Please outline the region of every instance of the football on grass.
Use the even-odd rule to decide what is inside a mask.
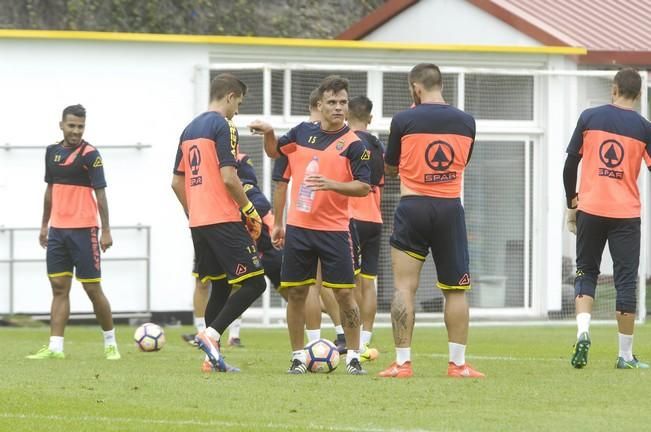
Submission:
[[[328,373],[333,371],[339,365],[340,356],[336,346],[330,341],[323,339],[318,339],[305,346],[305,350],[307,355],[307,362],[306,362],[308,370],[315,373]]]
[[[159,351],[165,344],[165,335],[163,329],[155,323],[145,323],[136,329],[134,336],[134,340],[140,351],[147,352]]]

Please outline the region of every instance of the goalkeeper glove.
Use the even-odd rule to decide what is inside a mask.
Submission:
[[[253,239],[253,240],[257,240],[261,234],[262,225],[262,221],[257,211],[251,202],[248,202],[245,206],[241,208],[241,212],[243,213],[247,230]]]
[[[578,202],[578,196],[576,196],[571,200],[568,199],[568,207],[566,211],[566,226],[568,231],[576,235],[577,231],[576,222],[576,218]]]

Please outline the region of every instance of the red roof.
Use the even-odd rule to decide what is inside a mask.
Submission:
[[[589,54],[578,58],[578,62],[592,64],[624,64],[651,65],[651,2],[647,0],[476,0],[465,0],[545,45],[578,46],[585,47]],[[338,39],[360,39],[374,30],[405,9],[418,1],[390,0],[340,35]],[[386,12],[392,2],[396,6],[399,2],[403,8],[397,8],[392,16],[387,16]],[[384,8],[385,14],[375,14]]]

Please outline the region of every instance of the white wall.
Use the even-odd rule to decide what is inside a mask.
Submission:
[[[541,46],[539,42],[522,33],[495,17],[487,13],[464,0],[421,0],[398,15],[365,37],[364,40],[421,43],[454,44],[487,45],[527,46]]]
[[[12,146],[46,145],[61,139],[58,123],[63,107],[81,102],[88,110],[85,138],[101,150],[104,160],[112,226],[141,224],[152,226],[152,310],[191,309],[192,282],[190,276],[192,253],[187,223],[170,188],[174,158],[180,132],[194,114],[194,67],[208,64],[207,47],[198,45],[47,40],[38,41],[0,40],[0,145],[8,143]],[[44,187],[43,150],[0,150],[0,226],[40,227]],[[144,305],[144,266],[135,264],[108,263],[104,265],[104,286],[116,310],[134,310],[133,305]],[[33,271],[24,266],[17,281],[15,311],[45,312],[49,309],[49,285],[42,266],[33,264]],[[134,234],[115,231],[115,246],[103,257],[134,256],[135,244],[143,245],[145,240],[134,241]],[[21,240],[20,253],[23,258],[44,257],[44,253],[37,245],[37,233],[30,233]],[[73,310],[92,310],[84,295],[78,289],[73,294]],[[153,145],[150,149],[109,149],[105,146],[133,144],[137,142]],[[8,310],[6,292],[0,295],[0,313]],[[5,283],[7,267],[0,267],[0,291]]]

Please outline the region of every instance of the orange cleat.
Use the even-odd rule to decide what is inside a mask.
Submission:
[[[447,375],[450,377],[461,378],[484,378],[485,374],[482,373],[475,370],[467,363],[458,367],[454,362],[449,362],[448,367]]]
[[[211,363],[207,360],[202,361],[201,370],[204,373],[211,373],[213,372],[213,368]]]
[[[408,378],[413,376],[413,371],[412,366],[410,361],[408,361],[403,364],[399,366],[395,361],[387,368],[383,371],[378,374],[379,377]]]

